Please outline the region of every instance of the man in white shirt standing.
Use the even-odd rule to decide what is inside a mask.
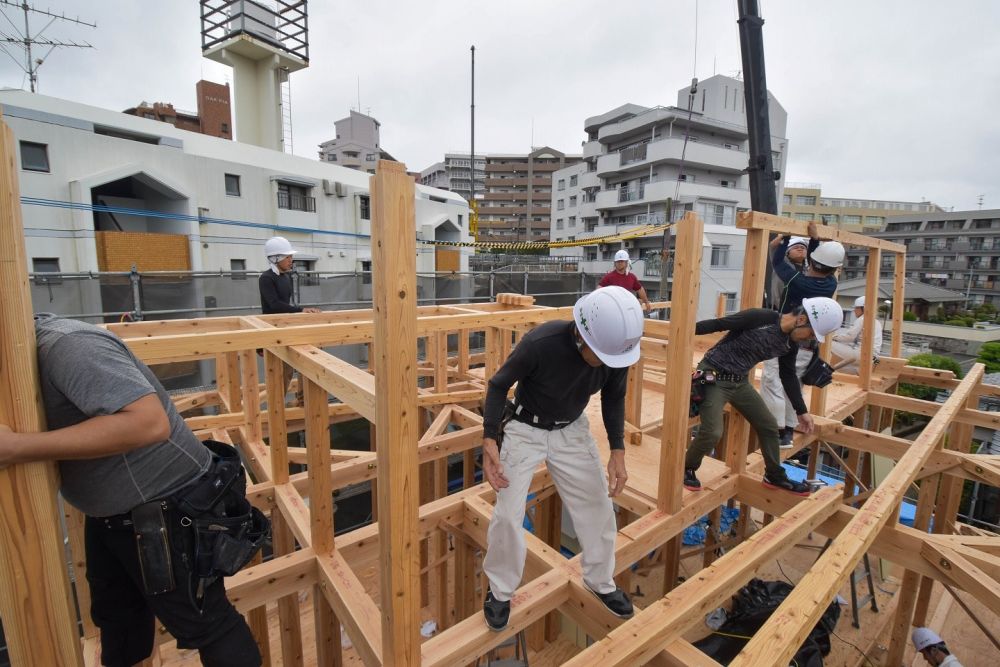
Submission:
[[[854,310],[855,320],[848,329],[840,331],[833,336],[832,351],[836,358],[844,362],[851,362],[848,366],[841,368],[842,372],[857,373],[858,369],[856,364],[861,352],[861,339],[863,330],[865,313],[865,297],[861,296],[854,301]],[[883,332],[882,325],[876,314],[874,318],[873,354],[875,358],[879,358],[883,341]]]

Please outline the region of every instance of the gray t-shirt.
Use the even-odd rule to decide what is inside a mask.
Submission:
[[[59,461],[62,493],[65,499],[87,515],[101,517],[123,513],[146,501],[167,495],[189,483],[208,468],[212,454],[188,428],[159,381],[146,365],[139,361],[116,335],[93,325],[48,314],[35,315],[40,382],[48,429],[53,430],[73,425],[96,416],[113,414],[146,395],[156,393],[169,418],[171,433],[167,440],[120,454],[98,458]]]

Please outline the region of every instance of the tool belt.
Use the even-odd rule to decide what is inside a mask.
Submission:
[[[707,385],[714,384],[717,379],[717,375],[714,370],[708,369],[698,369],[692,373],[691,380],[690,402],[689,417],[694,417],[700,414],[700,405],[706,397],[706,389]]]
[[[512,419],[516,420],[536,428],[550,431],[564,429],[576,420],[562,421],[548,421],[541,418],[527,410],[523,406],[515,403],[508,403],[513,409]]]
[[[246,472],[234,447],[214,441],[204,441],[213,454],[209,468],[193,482],[169,497],[146,502],[136,507],[129,513],[103,519],[109,528],[125,528],[129,521],[136,537],[140,569],[146,593],[154,595],[175,589],[173,557],[179,555],[191,573],[192,581],[188,582],[193,604],[197,609],[205,588],[219,577],[233,575],[246,565],[270,538],[270,522],[260,510],[252,506],[246,498]]]
[[[801,378],[802,383],[820,388],[827,386],[832,382],[834,369],[819,356],[818,351],[814,351],[812,358],[806,367]]]

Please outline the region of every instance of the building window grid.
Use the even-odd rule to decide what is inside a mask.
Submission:
[[[711,267],[727,267],[729,264],[729,258],[730,246],[726,245],[712,245],[711,250]]]

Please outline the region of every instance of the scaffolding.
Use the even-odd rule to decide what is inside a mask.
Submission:
[[[240,448],[254,482],[247,496],[273,519],[273,559],[252,564],[226,581],[229,597],[248,620],[265,656],[277,641],[285,665],[302,664],[306,652],[320,665],[342,665],[341,625],[365,665],[467,665],[523,630],[535,649],[559,634],[559,614],[572,620],[594,641],[565,664],[601,666],[718,664],[683,638],[683,634],[745,584],[764,561],[781,556],[812,531],[832,539],[828,548],[731,665],[786,664],[866,552],[890,560],[907,569],[887,632],[891,664],[899,664],[910,624],[923,622],[933,581],[966,591],[995,610],[1000,608],[1000,536],[962,525],[954,519],[964,479],[1000,487],[1000,466],[990,456],[967,453],[973,425],[1000,428],[1000,416],[976,409],[979,396],[1000,396],[1000,387],[982,384],[983,367],[977,364],[961,381],[944,371],[906,366],[899,355],[902,309],[894,309],[892,354],[807,395],[818,429],[798,436],[782,457],[826,443],[847,447],[851,457],[879,454],[897,462],[880,484],[856,493],[855,484],[820,489],[807,498],[763,490],[763,457],[752,448],[749,425],[737,412],[729,415],[724,442],[700,470],[701,493],[682,489],[683,458],[693,424],[688,412],[690,371],[715,339],[693,335],[699,286],[703,223],[690,212],[678,224],[670,321],[646,320],[640,361],[630,369],[626,402],[626,448],[632,478],[616,502],[622,519],[615,554],[619,580],[654,549],[663,554],[665,592],[626,621],[613,616],[582,583],[580,557],[561,556],[560,502],[546,468],[537,469],[532,485],[535,531],[529,535],[525,575],[503,632],[491,632],[480,613],[484,586],[476,564],[484,551],[495,493],[475,478],[485,385],[524,332],[545,321],[571,318],[570,308],[540,306],[524,295],[499,295],[494,303],[418,306],[415,274],[414,185],[402,164],[381,161],[372,180],[373,308],[323,313],[136,322],[107,325],[148,365],[211,359],[215,365],[215,388],[173,396],[181,413],[213,408],[215,412],[186,418],[197,436],[232,442]],[[65,558],[54,464],[21,464],[0,471],[0,606],[14,665],[93,665],[100,640],[85,613],[80,637]],[[0,421],[17,431],[41,428],[25,253],[11,251],[0,264],[6,288],[0,298],[5,392],[0,393]],[[728,502],[763,511],[772,520],[750,536],[746,519],[725,555],[706,547],[703,570],[677,585],[681,531],[705,513],[714,518]],[[763,292],[769,233],[804,234],[805,222],[746,212],[736,223],[748,233],[741,304],[756,303]],[[9,248],[23,247],[12,133],[4,126],[4,159],[0,172],[1,241]],[[372,524],[335,534],[333,492],[366,480],[375,484]],[[330,423],[358,417],[374,426],[370,452],[330,449]],[[69,508],[65,520],[79,608],[88,609],[80,514]],[[880,266],[881,253],[905,254],[904,246],[823,227],[819,237],[868,248],[870,266]],[[929,415],[931,421],[914,442],[882,433],[894,409]],[[943,405],[893,394],[900,381],[950,389]],[[915,526],[911,529],[896,522],[903,493],[921,479]],[[298,370],[305,405],[285,407],[284,364]],[[344,344],[368,347],[368,368],[359,368],[327,352]],[[449,493],[448,458],[462,458],[462,490]],[[441,631],[427,639],[420,635],[423,607],[431,607]],[[860,359],[872,359],[873,327],[866,320]],[[904,261],[895,261],[895,303],[902,303]],[[266,604],[276,603],[280,625],[269,631]],[[311,619],[303,618],[302,592],[312,594]],[[869,274],[866,296],[874,303],[878,275]],[[304,432],[304,448],[287,444],[291,432]],[[484,350],[473,354],[469,341],[483,338]],[[263,349],[263,378],[255,350]],[[604,435],[594,433],[607,458]],[[418,340],[428,353],[418,358]]]

